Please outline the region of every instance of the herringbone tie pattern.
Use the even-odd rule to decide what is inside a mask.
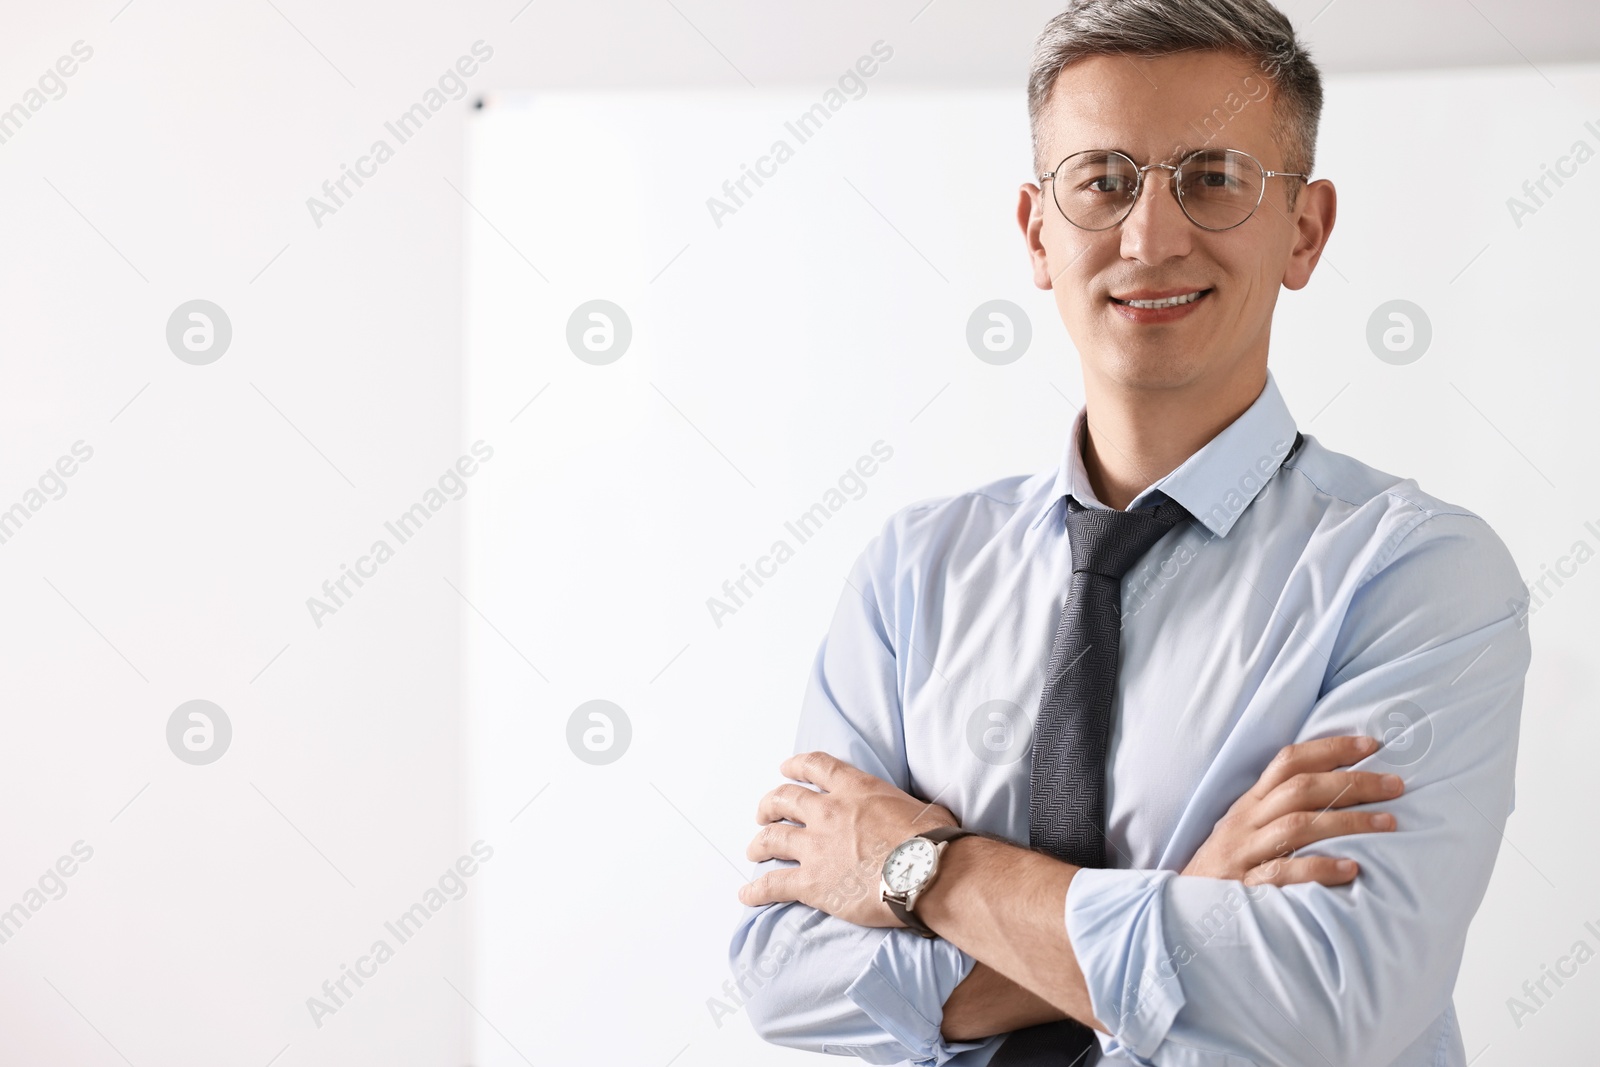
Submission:
[[[1073,564],[1070,584],[1054,640],[1032,744],[1030,815],[1030,846],[1080,867],[1105,867],[1105,773],[1120,646],[1122,577],[1174,526],[1191,518],[1187,509],[1168,499],[1155,508],[1133,511],[1087,508],[1069,496],[1067,522]],[[1083,1063],[1096,1042],[1092,1029],[1071,1019],[1021,1029],[1008,1036],[991,1062],[991,1067],[1066,1067]]]

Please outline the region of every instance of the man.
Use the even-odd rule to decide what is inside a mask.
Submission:
[[[787,778],[761,800],[748,857],[761,863],[730,951],[753,1025],[767,1041],[881,1063],[980,1065],[1126,1063],[1176,1065],[1302,1064],[1459,1067],[1466,1062],[1451,996],[1469,922],[1485,891],[1511,802],[1522,690],[1531,648],[1516,605],[1527,593],[1503,544],[1478,516],[1300,435],[1266,365],[1277,290],[1306,286],[1335,222],[1334,186],[1311,180],[1321,81],[1284,16],[1264,0],[1087,0],[1051,21],[1038,43],[1030,93],[1038,183],[1022,186],[1018,213],[1038,287],[1050,290],[1081,357],[1085,397],[1057,469],[911,505],[892,515],[855,564],[813,668]]]

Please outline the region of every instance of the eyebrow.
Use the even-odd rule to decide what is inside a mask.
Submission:
[[[1226,146],[1207,145],[1202,145],[1162,157],[1161,162],[1175,162],[1190,155],[1203,151],[1246,151],[1242,149],[1232,149]],[[1088,152],[1106,153],[1111,152],[1118,152],[1130,159],[1137,161],[1136,154],[1126,148],[1097,146],[1081,149],[1069,155],[1062,160],[1078,154]]]

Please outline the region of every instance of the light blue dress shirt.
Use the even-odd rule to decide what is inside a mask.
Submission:
[[[1100,1063],[1461,1067],[1466,1061],[1451,998],[1469,923],[1484,894],[1512,803],[1519,716],[1530,652],[1523,583],[1505,546],[1481,517],[1323,446],[1311,434],[1283,467],[1297,428],[1269,371],[1262,393],[1242,415],[1129,507],[1175,499],[1195,517],[1166,535],[1124,579],[1121,660],[1107,770],[1108,869],[1082,869],[1071,883],[1063,916],[1097,1015],[1114,1033],[1100,1036]],[[1059,469],[998,480],[966,493],[920,501],[893,514],[855,562],[809,676],[794,751],[824,750],[917,796],[945,805],[963,825],[1028,845],[1030,735],[1071,569],[1064,496],[1098,507],[1077,448],[1085,412],[1078,412]],[[944,1041],[941,1005],[976,962],[952,944],[901,928],[864,928],[793,901],[746,909],[730,945],[730,962],[755,1031],[770,1042],[878,1063],[983,1067],[1003,1040]],[[1329,839],[1302,852],[1355,858],[1362,870],[1350,886],[1243,887],[1242,883],[1177,874],[1285,744],[1363,732],[1388,741],[1356,768],[1400,773],[1407,785],[1401,798],[1362,807],[1393,812],[1398,830]],[[877,870],[842,889],[876,893]],[[757,875],[792,860],[759,863]]]

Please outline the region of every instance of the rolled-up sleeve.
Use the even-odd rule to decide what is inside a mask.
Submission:
[[[1395,814],[1397,830],[1327,839],[1300,852],[1354,858],[1361,866],[1356,881],[1344,886],[1254,886],[1163,871],[1084,870],[1075,875],[1067,896],[1064,919],[1097,1016],[1113,1029],[1108,1049],[1148,1066],[1307,1063],[1371,1066],[1390,1063],[1448,1008],[1469,924],[1485,892],[1511,808],[1523,685],[1532,652],[1522,611],[1527,592],[1505,547],[1481,519],[1464,513],[1440,513],[1419,523],[1354,594],[1331,652],[1325,683],[1296,741],[1367,732],[1386,744],[1355,768],[1399,774],[1407,784],[1401,797],[1373,806]]]
[[[768,1042],[811,1051],[853,1055],[869,1063],[940,1067],[956,1055],[986,1042],[946,1042],[940,1034],[944,1002],[977,961],[943,939],[926,939],[905,928],[864,928],[797,901],[747,908],[730,944],[730,962],[753,1028]],[[813,664],[804,696],[794,752],[822,750],[910,792],[904,744],[895,647],[879,598],[892,595],[895,555],[892,518],[856,560]],[[861,870],[851,882],[834,888],[841,893],[878,892],[879,871]],[[754,876],[795,861],[774,859],[756,865]]]

